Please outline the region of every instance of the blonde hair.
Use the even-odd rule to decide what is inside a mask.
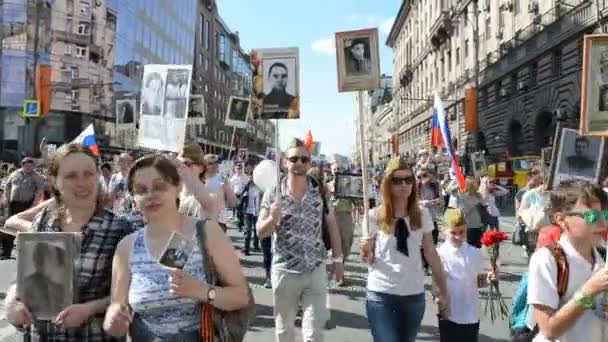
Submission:
[[[478,191],[479,187],[475,178],[469,176],[468,178],[467,176],[465,180],[466,184],[466,188],[465,193],[468,195],[473,195],[477,193],[478,193]]]
[[[396,171],[407,170],[412,171],[405,161],[405,160],[398,158],[394,158],[388,163],[381,185],[381,194],[383,203],[378,209],[378,221],[382,230],[388,234],[392,233],[394,229],[393,223],[394,215],[394,209],[392,199],[392,189],[391,180],[392,176]],[[407,204],[407,210],[411,230],[416,230],[422,227],[421,211],[420,210],[417,199],[417,193],[414,182]]]
[[[453,228],[461,226],[466,224],[464,218],[464,214],[461,209],[457,208],[449,208],[445,210],[444,219],[444,223],[443,230],[449,230]]]

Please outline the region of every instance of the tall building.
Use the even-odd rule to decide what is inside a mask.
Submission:
[[[540,155],[540,148],[551,144],[556,117],[567,117],[576,120],[579,110],[583,34],[595,31],[598,18],[591,1],[579,0],[569,3],[547,0],[460,0],[417,0],[403,2],[387,42],[394,54],[395,93],[394,108],[397,118],[400,152],[414,152],[420,148],[427,148],[432,116],[432,96],[435,91],[443,98],[453,137],[462,156],[471,152],[485,150],[490,160],[503,160],[509,156],[529,154]],[[477,112],[464,113],[467,88],[473,89]],[[466,121],[477,129],[464,130]],[[600,14],[605,12],[604,4],[600,3]]]
[[[104,131],[105,121],[112,121],[112,70],[114,58],[114,39],[116,27],[116,13],[105,5],[105,1],[79,0],[60,0],[52,1],[16,0],[2,3],[0,10],[2,21],[2,32],[0,105],[2,140],[1,150],[3,158],[17,160],[24,155],[36,155],[39,143],[44,136],[49,143],[60,144],[74,138],[88,123],[95,123],[99,133],[98,138],[101,144],[108,141]],[[40,118],[27,121],[21,118],[24,100],[33,99],[36,80],[38,80],[39,91],[48,95],[45,102],[50,102],[50,112]],[[49,73],[50,79],[43,81],[38,77],[42,72]],[[35,68],[35,65],[44,66],[46,70]]]
[[[224,124],[228,107],[230,96],[249,97],[251,89],[252,70],[248,53],[242,49],[238,32],[231,31],[220,15],[216,0],[201,0],[198,12],[196,25],[197,31],[195,49],[195,62],[192,93],[196,95],[201,95],[204,99],[205,125],[195,124],[190,126],[190,137],[202,144],[206,151],[229,157],[231,149],[247,148],[251,157],[260,159],[264,154],[267,146],[273,145],[274,139],[274,125],[267,121],[250,119],[247,129],[234,129]]]

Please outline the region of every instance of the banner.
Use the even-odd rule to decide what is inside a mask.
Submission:
[[[145,65],[142,83],[139,133],[138,142],[139,146],[164,151],[181,152],[185,139],[191,81],[192,65]]]

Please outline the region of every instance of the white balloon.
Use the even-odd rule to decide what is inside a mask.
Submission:
[[[253,180],[256,185],[265,192],[273,190],[277,184],[277,170],[276,163],[271,160],[263,160],[257,165],[253,171]]]

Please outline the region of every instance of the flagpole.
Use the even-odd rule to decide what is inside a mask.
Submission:
[[[369,231],[368,227],[369,217],[369,202],[368,175],[367,152],[367,148],[365,132],[364,114],[363,95],[363,91],[358,91],[358,108],[359,134],[360,140],[359,144],[361,164],[363,188],[363,223],[361,230],[362,237],[366,238],[369,237]]]
[[[279,128],[279,119],[275,119],[275,136],[276,166],[277,180],[276,202],[281,208],[281,190],[282,192],[281,185],[281,169],[280,167],[282,158],[281,157],[281,151],[279,147],[279,141],[280,137]]]

